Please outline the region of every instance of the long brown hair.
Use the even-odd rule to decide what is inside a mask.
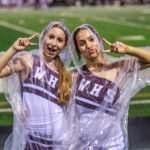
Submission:
[[[76,37],[79,32],[80,31],[86,28],[79,28],[76,30],[75,31],[73,35],[73,39],[75,47],[75,49],[77,53],[79,60],[81,59],[81,55],[79,50],[77,42]]]

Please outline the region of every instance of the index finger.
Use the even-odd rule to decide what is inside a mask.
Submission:
[[[38,36],[38,33],[35,33],[35,34],[29,37],[28,39],[29,41],[33,39]]]
[[[101,51],[101,53],[111,53],[113,51],[109,50],[105,50]]]
[[[107,45],[111,47],[112,43],[111,43],[104,38],[101,39],[107,44]]]

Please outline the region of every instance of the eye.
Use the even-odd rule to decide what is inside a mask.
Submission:
[[[49,39],[54,39],[54,36],[53,35],[49,35]]]
[[[58,42],[61,43],[64,41],[60,38],[58,38]]]
[[[94,40],[94,38],[90,38],[90,41],[93,42]]]
[[[80,42],[79,44],[80,46],[84,46],[85,44],[85,42]]]

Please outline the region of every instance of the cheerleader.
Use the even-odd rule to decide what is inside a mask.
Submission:
[[[104,39],[104,42],[110,46],[110,50],[104,51],[101,38],[93,27],[89,25],[85,24],[75,29],[72,36],[73,44],[72,42],[73,47],[72,48],[73,58],[76,68],[72,72],[75,79],[76,77],[75,92],[75,99],[77,111],[77,115],[79,119],[78,125],[80,130],[78,132],[79,137],[77,141],[73,144],[74,148],[77,147],[81,150],[128,150],[127,135],[127,128],[126,124],[127,112],[130,99],[143,87],[148,83],[150,75],[149,70],[145,69],[150,66],[150,52],[146,50],[132,47],[119,42],[112,44]],[[114,58],[105,54],[106,53],[110,53],[114,52],[118,54],[127,54],[132,56],[127,56],[120,58]],[[144,70],[141,74],[140,70]]]
[[[0,77],[4,77],[10,75],[10,81],[7,85],[9,88],[8,90],[9,98],[7,97],[11,104],[13,109],[14,115],[14,128],[13,133],[8,139],[5,145],[5,149],[14,150],[41,150],[60,149],[64,149],[64,145],[62,145],[63,137],[68,129],[67,123],[67,119],[65,113],[65,109],[70,97],[71,85],[71,79],[69,74],[66,68],[60,58],[58,54],[67,46],[67,42],[70,36],[69,31],[63,23],[59,22],[52,22],[46,26],[41,34],[39,43],[39,54],[34,55],[28,52],[15,57],[11,63],[7,62],[17,53],[24,50],[29,46],[33,46],[37,44],[31,42],[31,40],[38,36],[35,34],[28,38],[20,38],[1,56],[0,63]],[[13,76],[17,76],[16,72],[19,76],[20,81],[17,85]],[[9,79],[7,79],[6,83]]]

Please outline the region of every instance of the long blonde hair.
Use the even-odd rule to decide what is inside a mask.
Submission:
[[[58,80],[58,86],[57,95],[59,99],[59,103],[65,105],[67,105],[70,98],[70,96],[72,84],[71,76],[67,70],[65,66],[61,60],[58,54],[56,57],[56,64],[58,68],[59,79]],[[66,38],[65,41],[65,45],[67,44],[68,38],[65,31],[62,28],[59,24],[57,24],[52,27],[57,27],[63,30],[65,34]]]
[[[70,98],[71,89],[72,85],[71,75],[70,75],[65,66],[61,60],[59,56],[60,55],[57,55],[56,60],[56,64],[58,68],[59,79],[58,80],[58,86],[57,95],[59,99],[59,103],[65,105],[67,105]],[[66,33],[59,24],[57,24],[52,27],[57,27],[63,30],[66,36],[65,43],[66,46],[68,39]]]
[[[70,96],[72,84],[71,76],[67,70],[65,66],[61,60],[59,56],[56,57],[56,62],[58,69],[59,76],[58,83],[58,88],[57,95],[59,99],[59,103],[64,105],[68,105],[67,104],[70,98]]]
[[[55,59],[56,59],[56,65],[58,69],[58,75],[59,77],[58,82],[58,86],[57,95],[59,99],[58,103],[60,104],[67,105],[68,102],[70,98],[70,96],[72,84],[71,76],[67,70],[65,66],[61,60],[58,54]],[[43,41],[45,35],[46,35],[50,28],[56,27],[59,28],[64,31],[66,37],[65,38],[65,46],[67,45],[67,41],[70,39],[68,39],[70,34],[68,29],[63,23],[59,22],[53,22],[49,24],[48,24],[43,31],[40,38],[40,42],[39,40],[40,45],[42,45],[42,41]]]

